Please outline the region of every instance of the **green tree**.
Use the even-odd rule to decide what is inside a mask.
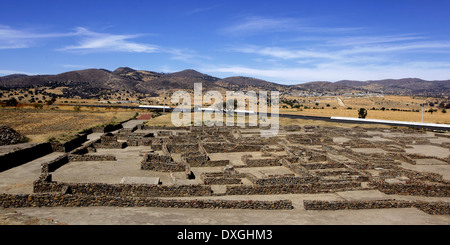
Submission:
[[[6,106],[10,106],[13,107],[17,106],[18,102],[16,98],[12,97],[14,98],[11,98],[7,100],[6,101]]]
[[[367,110],[364,108],[360,108],[358,112],[358,118],[366,118],[367,114]]]

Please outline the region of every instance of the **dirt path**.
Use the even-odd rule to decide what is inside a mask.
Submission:
[[[336,97],[336,99],[338,103],[338,105],[342,107],[346,107],[346,106],[340,97]]]

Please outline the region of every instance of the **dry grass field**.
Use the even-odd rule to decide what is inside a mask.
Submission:
[[[368,113],[366,118],[371,119],[394,120],[412,122],[422,122],[421,103],[425,104],[423,116],[423,122],[428,123],[435,123],[450,124],[450,112],[444,113],[435,106],[431,107],[428,103],[439,101],[439,99],[429,98],[425,99],[421,98],[415,98],[407,96],[385,96],[383,97],[339,97],[340,101],[335,97],[318,97],[298,98],[290,97],[290,99],[296,99],[301,101],[301,108],[291,108],[285,105],[286,108],[280,108],[280,113],[301,115],[330,117],[334,116],[347,117],[358,117],[358,109],[363,108],[367,109]],[[432,113],[428,112],[431,108],[438,111]],[[381,110],[384,106],[385,110]]]
[[[73,107],[46,107],[42,109],[38,109],[31,107],[15,108],[17,107],[10,108],[8,107],[0,108],[0,125],[10,126],[22,134],[30,138],[31,142],[46,142],[49,138],[53,138],[62,140],[67,139],[78,132],[91,127],[104,124],[123,121],[134,116],[136,112],[131,110],[108,110],[96,108],[94,110],[89,108],[81,107],[79,111],[75,111]]]
[[[315,116],[330,117],[334,116],[343,117],[349,117],[358,118],[358,109],[354,108],[350,110],[342,108],[333,109],[329,108],[323,109],[302,109],[302,111],[295,109],[280,109],[280,113],[300,115]],[[422,122],[422,112],[392,111],[369,110],[366,118],[371,119],[391,120],[411,122]],[[450,124],[450,113],[442,113],[441,110],[433,113],[425,112],[423,114],[424,119],[424,123],[429,123]]]
[[[296,125],[302,126],[309,125],[321,126],[332,127],[341,127],[350,128],[354,127],[371,128],[375,127],[382,128],[388,128],[391,126],[384,125],[362,124],[343,123],[314,120],[297,119],[285,118],[279,117],[279,126]],[[153,118],[145,122],[146,125],[151,126],[160,126],[173,127],[171,116],[171,113],[166,113],[166,114]],[[248,125],[249,120],[248,116],[245,116],[246,125]],[[192,124],[194,119],[193,114],[191,114],[191,120]],[[226,120],[224,115],[224,121],[223,125],[225,125]],[[237,118],[235,115],[235,123],[237,123]],[[259,126],[259,120],[258,123]]]

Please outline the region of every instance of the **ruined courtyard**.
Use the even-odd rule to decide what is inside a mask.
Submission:
[[[23,146],[28,155],[33,155],[33,149],[45,153],[30,160],[12,163],[0,171],[0,203],[3,208],[13,209],[32,217],[50,218],[69,224],[450,224],[450,137],[449,133],[399,128],[349,128],[318,126],[281,126],[277,137],[261,138],[259,127],[160,127],[143,125],[144,120],[130,120],[114,128],[94,128],[70,142],[62,143],[53,142]],[[8,147],[0,157],[6,161],[9,155],[24,154],[19,148],[12,150]]]

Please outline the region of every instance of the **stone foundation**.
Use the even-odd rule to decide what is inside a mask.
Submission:
[[[0,194],[0,206],[6,208],[39,207],[82,207],[99,206],[122,207],[153,207],[174,208],[227,209],[249,209],[270,210],[293,209],[292,202],[288,200],[270,201],[261,201],[247,200],[243,201],[235,200],[174,200],[147,198],[120,197],[108,196],[93,196],[66,194]]]
[[[306,210],[348,210],[371,209],[394,208],[417,208],[429,214],[434,215],[450,215],[450,203],[446,202],[433,202],[411,201],[387,200],[363,201],[322,201],[312,200],[314,201],[304,200],[304,206]]]

